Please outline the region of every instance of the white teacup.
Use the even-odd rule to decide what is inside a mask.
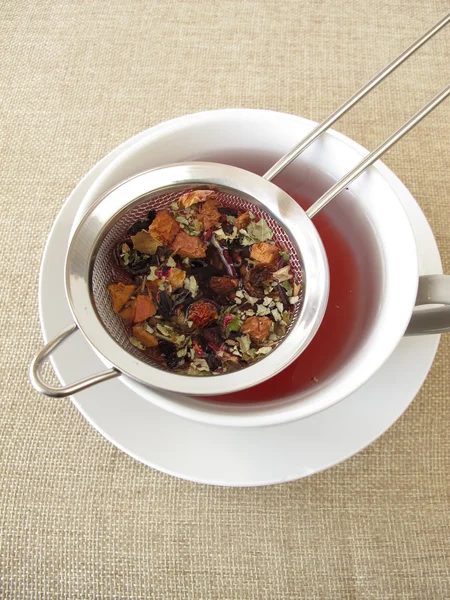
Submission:
[[[345,398],[366,382],[388,358],[405,333],[433,333],[450,330],[450,307],[414,310],[415,304],[450,304],[450,277],[441,275],[429,276],[419,279],[416,243],[406,214],[397,196],[383,175],[386,166],[374,166],[361,176],[314,220],[328,251],[331,270],[331,290],[329,312],[315,340],[307,350],[312,357],[307,365],[300,362],[255,390],[262,400],[248,404],[244,392],[234,397],[235,403],[226,398],[215,401],[155,391],[123,375],[124,383],[150,401],[185,417],[216,425],[259,426],[285,422],[305,417],[325,409]],[[243,109],[230,109],[195,114],[175,119],[152,128],[144,138],[118,156],[93,184],[81,205],[74,227],[92,203],[117,184],[143,171],[170,163],[197,160],[216,161],[243,167],[262,174],[316,124],[300,117],[270,111]],[[273,181],[292,195],[301,197],[303,207],[308,206],[360,160],[367,153],[362,147],[339,133],[332,131],[325,134]],[[255,389],[246,391],[254,399]],[[321,350],[324,357],[325,367],[320,361]]]

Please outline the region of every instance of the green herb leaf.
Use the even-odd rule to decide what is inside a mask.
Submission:
[[[138,339],[134,337],[130,337],[129,340],[131,344],[141,350],[145,350],[146,348]]]
[[[225,336],[227,339],[232,331],[236,332],[240,331],[241,325],[242,327],[242,322],[237,315],[233,315],[233,317],[231,321],[226,325],[225,332]]]
[[[265,355],[269,354],[272,350],[272,347],[268,346],[264,346],[266,347],[262,347],[257,350],[256,354],[260,354]]]
[[[249,335],[245,335],[238,338],[238,342],[242,353],[248,353],[250,350],[251,345],[251,341]]]
[[[157,266],[151,266],[149,275],[147,275],[147,280],[150,281],[154,281],[159,278],[156,275]]]
[[[248,225],[247,229],[248,235],[259,242],[264,242],[272,239],[273,235],[272,231],[269,227],[264,219],[260,219],[257,223],[253,222]]]
[[[281,288],[282,286],[285,290],[288,297],[292,296],[293,292],[292,286],[288,279],[285,281],[281,282]]]
[[[280,283],[286,281],[290,279],[292,279],[292,274],[290,274],[290,265],[286,265],[286,266],[273,273],[273,277]]]
[[[157,249],[160,245],[158,241],[154,239],[152,235],[146,230],[140,230],[136,235],[131,237],[133,244],[134,249],[145,254],[154,255]]]
[[[174,259],[173,259],[171,255],[167,260],[166,263],[167,266],[171,268],[172,268],[176,267],[176,263]]]
[[[198,284],[196,279],[192,274],[190,277],[186,277],[184,281],[184,287],[189,290],[194,298],[195,298],[198,292]]]

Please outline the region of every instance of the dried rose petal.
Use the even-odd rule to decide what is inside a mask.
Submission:
[[[213,190],[195,190],[195,191],[184,193],[178,200],[178,206],[181,208],[187,208],[195,204],[200,203],[206,202],[210,197],[214,197],[215,193]]]

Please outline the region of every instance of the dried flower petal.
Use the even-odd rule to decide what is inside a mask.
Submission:
[[[155,254],[157,249],[160,244],[147,230],[141,230],[135,235],[131,237],[133,244],[134,249],[142,253],[151,255]]]
[[[206,202],[210,197],[214,197],[215,193],[213,190],[195,190],[195,191],[184,193],[178,200],[178,208],[186,208],[198,203]]]

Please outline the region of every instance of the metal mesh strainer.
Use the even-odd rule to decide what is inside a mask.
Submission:
[[[131,334],[130,329],[125,326],[122,320],[112,309],[107,286],[112,283],[118,282],[129,283],[130,281],[116,263],[114,259],[114,250],[118,242],[126,238],[129,227],[138,220],[144,220],[150,210],[162,210],[170,207],[187,189],[169,193],[157,196],[141,199],[139,203],[122,216],[106,234],[99,246],[92,269],[92,292],[97,312],[105,328],[113,339],[137,359],[161,369],[165,369],[151,357],[138,349],[130,343],[129,338]],[[264,218],[275,235],[273,239],[279,247],[287,250],[291,257],[291,270],[297,282],[302,283],[302,270],[297,250],[286,231],[277,220],[260,207],[235,195],[225,192],[218,192],[218,198],[223,206],[231,207],[242,210],[252,211],[257,218]],[[299,300],[294,307],[291,324],[287,332],[288,333],[296,319],[301,307],[303,296],[302,291]]]
[[[68,299],[76,324],[69,328],[49,344],[39,358],[43,360],[64,339],[79,327],[96,352],[112,369],[71,386],[50,390],[52,395],[62,396],[117,375],[126,374],[142,383],[169,391],[198,395],[224,394],[255,385],[279,372],[294,360],[310,342],[320,324],[327,304],[329,284],[328,264],[323,246],[315,228],[301,207],[288,195],[275,185],[257,175],[235,167],[210,163],[192,163],[168,166],[143,173],[121,184],[109,192],[90,209],[78,226],[72,238],[66,261],[66,287]],[[264,217],[274,234],[274,242],[289,251],[291,267],[296,280],[302,283],[302,295],[293,312],[290,326],[285,336],[271,353],[257,362],[236,372],[204,377],[181,375],[162,367],[129,342],[129,334],[121,320],[113,311],[106,286],[124,276],[118,269],[113,258],[113,251],[119,241],[125,238],[130,225],[142,218],[150,211],[166,208],[188,189],[210,188],[216,191],[223,205],[248,209],[258,217]],[[50,388],[41,386],[42,391],[49,393]]]

